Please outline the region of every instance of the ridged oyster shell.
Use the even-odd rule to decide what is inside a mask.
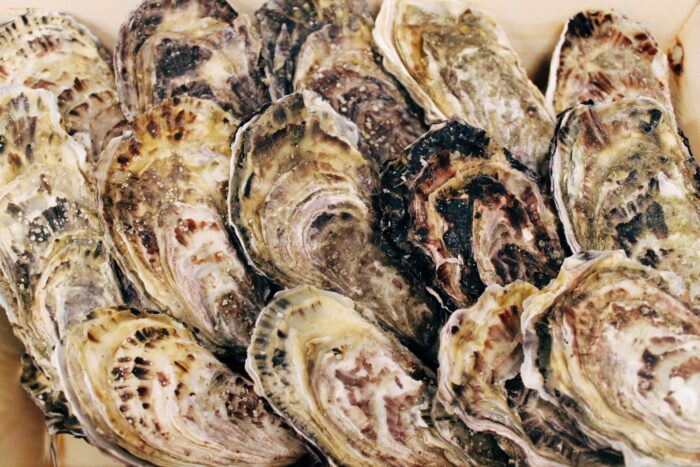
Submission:
[[[269,99],[258,61],[262,44],[255,28],[247,16],[238,14],[226,0],[146,0],[126,18],[120,29],[114,60],[117,85],[124,112],[130,120],[170,97],[185,95],[214,100],[238,119],[243,119],[254,112]]]
[[[530,465],[620,465],[622,460],[619,454],[593,442],[578,429],[575,419],[570,419],[566,413],[523,385],[519,370],[523,361],[520,319],[523,301],[539,290],[526,282],[517,281],[505,287],[494,285],[487,288],[475,305],[454,312],[441,332],[439,359],[439,398],[444,405],[454,410],[470,429],[495,433],[509,440],[521,448]]]
[[[130,465],[186,466],[261,465],[279,466],[291,464],[305,453],[303,445],[293,432],[272,414],[262,399],[256,396],[251,383],[222,364],[209,352],[198,344],[190,331],[169,316],[134,309],[97,308],[66,335],[55,358],[67,396],[81,423],[90,442]]]
[[[384,59],[384,65],[406,88],[413,98],[424,110],[428,123],[437,123],[452,117],[459,117],[471,125],[486,130],[497,143],[511,151],[514,157],[536,173],[546,174],[546,156],[554,125],[553,117],[547,111],[542,93],[531,82],[502,30],[492,19],[460,0],[438,0],[428,3],[417,0],[385,0],[377,17],[374,32],[375,42]]]
[[[239,255],[226,229],[226,200],[228,185],[231,140],[236,128],[235,119],[212,101],[186,97],[168,99],[135,119],[129,132],[111,144],[104,156],[98,177],[101,184],[101,209],[110,235],[124,267],[138,278],[137,283],[159,307],[191,326],[199,338],[213,350],[241,349],[247,346],[255,319],[262,305],[266,289],[263,282],[257,280]]]
[[[672,273],[657,271],[626,257],[622,251],[597,253],[584,253],[566,260],[558,278],[541,292],[528,298],[523,305],[522,325],[524,356],[522,375],[524,383],[569,414],[588,436],[623,452],[627,465],[697,465],[700,460],[700,440],[697,435],[700,418],[700,320],[698,310],[691,305],[681,280]]]
[[[58,100],[58,107],[63,118],[65,127],[69,134],[83,145],[87,154],[83,167],[87,173],[97,161],[102,150],[111,139],[122,131],[125,121],[119,105],[109,54],[94,35],[70,16],[59,13],[36,12],[31,11],[0,26],[0,85],[15,84],[37,89],[45,89],[55,94]]]
[[[458,448],[443,438],[429,419],[435,387],[432,374],[405,348],[394,338],[382,332],[358,313],[354,302],[338,294],[305,286],[280,293],[262,312],[256,325],[253,342],[248,351],[247,369],[252,376],[257,391],[265,396],[275,410],[285,417],[298,431],[322,450],[335,465],[470,465],[468,457]]]
[[[654,40],[649,31],[640,24],[615,11],[587,10],[575,15],[567,22],[553,54],[550,66],[550,74],[546,97],[547,104],[555,115],[572,106],[585,101],[609,102],[625,97],[648,97],[660,101],[669,112],[673,114],[669,83],[669,68],[665,53]]]
[[[534,175],[512,157],[510,153],[493,142],[485,132],[470,126],[459,120],[453,119],[434,127],[406,150],[396,161],[388,166],[382,177],[381,207],[383,211],[382,224],[385,241],[396,250],[409,268],[418,269],[425,283],[433,287],[450,305],[465,306],[475,301],[488,284],[507,284],[517,279],[526,280],[539,287],[546,285],[557,273],[564,255],[551,200],[541,193]]]
[[[341,291],[360,303],[366,314],[407,340],[424,348],[432,347],[440,318],[429,308],[426,295],[391,264],[379,247],[375,232],[376,216],[372,200],[378,185],[375,164],[358,149],[360,137],[356,126],[337,113],[315,93],[304,91],[286,96],[270,106],[239,129],[234,142],[229,204],[230,220],[251,262],[266,275],[287,288],[307,284]]]
[[[661,270],[670,270],[683,277],[693,302],[700,302],[700,244],[697,233],[700,228],[700,171],[675,127],[675,121],[661,103],[645,98],[624,98],[613,103],[577,105],[562,115],[552,149],[552,185],[557,207],[571,251],[623,249],[630,256],[645,264]]]

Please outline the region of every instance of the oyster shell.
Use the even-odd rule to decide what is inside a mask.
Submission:
[[[102,150],[111,139],[123,131],[125,122],[118,100],[111,67],[111,58],[95,36],[86,28],[67,15],[56,13],[29,12],[0,26],[0,86],[13,84],[51,91],[58,97],[58,106],[67,131],[86,148],[87,159],[83,169],[89,173],[92,164],[96,163]]]
[[[697,435],[700,418],[700,370],[700,314],[689,304],[687,291],[678,277],[671,273],[656,271],[626,257],[622,251],[598,253],[584,253],[566,260],[558,278],[540,293],[534,295],[525,301],[522,319],[524,358],[522,377],[526,385],[537,390],[542,397],[559,406],[571,416],[588,436],[623,452],[627,465],[697,465],[700,460],[700,440]]]
[[[255,13],[263,43],[261,55],[264,65],[265,73],[269,83],[269,91],[272,98],[277,100],[294,91],[295,74],[297,55],[308,35],[327,25],[331,25],[341,29],[346,28],[352,31],[371,25],[372,19],[366,2],[361,0],[267,0]]]
[[[247,346],[255,318],[262,307],[265,291],[264,283],[258,284],[238,254],[226,230],[225,216],[230,157],[230,142],[236,127],[234,118],[212,101],[188,97],[167,100],[135,118],[131,131],[112,143],[104,155],[98,178],[101,184],[101,209],[111,238],[119,254],[121,263],[138,278],[138,283],[158,306],[192,327],[202,341],[212,349],[219,350],[226,348],[241,349]]]
[[[674,126],[674,120],[660,103],[644,98],[624,98],[613,103],[576,106],[562,115],[552,150],[552,185],[559,214],[572,251],[624,249],[629,256],[657,269],[674,271],[684,278],[693,302],[700,303],[700,245],[697,234],[700,224],[700,195],[698,187],[700,171]]]
[[[418,359],[392,337],[382,332],[358,313],[354,302],[341,295],[306,286],[280,293],[260,314],[246,364],[258,392],[305,437],[315,444],[337,465],[468,465],[470,459],[459,449],[443,438],[429,420],[434,390],[433,375]]]
[[[454,409],[469,428],[479,431],[490,431],[509,440],[520,447],[531,465],[609,465],[622,463],[619,454],[603,448],[587,438],[564,412],[538,396],[537,392],[524,387],[520,375],[520,367],[523,361],[520,317],[523,301],[539,290],[526,282],[517,281],[505,287],[491,285],[472,307],[455,311],[441,332],[439,359],[440,364],[438,396],[443,404]]]
[[[300,440],[270,412],[263,400],[255,395],[252,384],[223,365],[209,352],[198,344],[187,328],[168,316],[134,309],[100,308],[90,313],[85,320],[71,329],[58,349],[55,358],[67,396],[90,441],[129,465],[189,466],[194,465],[289,465],[304,454],[305,450]]]
[[[587,10],[577,14],[567,21],[552,58],[546,97],[547,104],[553,113],[557,114],[574,105],[590,100],[597,102],[610,102],[623,97],[648,97],[660,101],[672,115],[673,111],[669,83],[669,67],[664,53],[646,28],[617,11]]]
[[[375,214],[372,198],[378,184],[375,166],[358,148],[360,137],[356,126],[338,114],[314,92],[302,91],[282,98],[240,128],[234,141],[229,203],[230,221],[250,260],[261,272],[286,287],[308,284],[341,291],[359,302],[368,316],[397,333],[403,338],[424,348],[432,347],[439,319],[430,308],[424,293],[399,273],[382,252],[375,238]]]
[[[458,120],[453,119],[434,127],[405,151],[383,174],[381,200],[383,212],[382,224],[385,240],[398,251],[408,265],[421,271],[424,282],[433,286],[450,305],[465,306],[476,300],[487,285],[508,283],[521,278],[541,287],[556,275],[564,255],[558,233],[558,224],[549,199],[540,192],[534,175],[514,159],[508,152],[491,141],[487,134]]]
[[[308,90],[316,92],[329,102],[333,108],[356,124],[374,159],[380,164],[395,157],[426,130],[416,109],[394,78],[382,68],[379,57],[374,51],[371,32],[373,23],[366,1],[328,0],[302,3],[297,0],[273,0],[266,3],[257,13],[266,43],[267,71],[273,96],[278,98],[293,91]]]
[[[126,18],[120,29],[114,57],[117,85],[124,112],[130,120],[170,97],[184,95],[214,100],[240,120],[254,112],[269,99],[258,62],[262,42],[247,15],[239,15],[226,0],[146,0]]]
[[[11,86],[0,89],[0,240],[0,270],[2,274],[2,303],[16,334],[51,385],[51,392],[57,392],[55,370],[49,361],[53,348],[66,330],[96,306],[119,303],[129,299],[121,287],[121,280],[103,241],[104,234],[97,215],[96,197],[79,168],[79,161],[85,159],[85,150],[67,134],[61,125],[55,96],[47,91]],[[71,421],[54,417],[53,412],[65,412],[63,408],[50,406],[61,404],[47,401],[49,424],[54,430],[73,429]],[[58,401],[61,396],[53,394],[49,399]],[[69,426],[61,427],[64,420]]]
[[[384,59],[384,65],[406,88],[413,98],[425,111],[426,120],[430,123],[440,122],[454,116],[462,119],[471,125],[486,130],[498,144],[509,149],[515,158],[537,173],[546,174],[546,157],[555,122],[546,109],[543,96],[531,82],[502,30],[492,19],[459,0],[437,0],[429,4],[416,0],[385,0],[377,17],[374,32],[375,42]]]

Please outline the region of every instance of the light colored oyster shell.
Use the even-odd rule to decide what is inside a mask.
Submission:
[[[348,27],[339,28],[332,25],[328,25],[308,35],[301,48],[296,60],[294,87],[296,91],[304,89],[316,92],[329,102],[333,108],[356,124],[374,160],[380,165],[397,157],[403,149],[424,133],[427,129],[398,84],[382,67],[378,57],[372,47],[371,26],[363,24],[354,30]]]
[[[625,97],[648,97],[660,101],[669,113],[673,114],[669,83],[669,68],[665,54],[648,30],[638,23],[615,11],[587,10],[577,14],[568,20],[553,54],[550,66],[550,73],[546,96],[547,105],[554,114],[558,114],[568,108],[585,101],[610,102]]]
[[[70,16],[59,13],[30,12],[0,26],[0,85],[15,84],[37,89],[45,89],[55,94],[58,100],[58,106],[68,133],[82,144],[88,155],[82,169],[89,174],[92,167],[97,161],[102,150],[112,138],[122,132],[125,122],[119,104],[109,55],[94,35]]]
[[[354,302],[338,294],[305,286],[280,293],[262,312],[256,325],[253,342],[248,351],[247,368],[253,379],[257,391],[304,436],[315,444],[337,465],[377,466],[400,465],[468,465],[470,460],[462,451],[443,438],[429,420],[434,390],[433,376],[426,367],[394,338],[382,332],[358,313]]]
[[[375,166],[358,148],[360,137],[356,126],[337,113],[315,93],[303,91],[282,98],[240,128],[234,142],[229,204],[231,224],[252,263],[267,276],[288,288],[305,284],[342,291],[360,303],[367,316],[399,334],[403,338],[424,348],[433,346],[439,318],[430,308],[424,293],[399,273],[382,252],[375,237],[376,214],[373,208],[373,198],[378,182]]]
[[[554,125],[553,119],[546,109],[543,96],[531,82],[502,30],[492,19],[460,0],[438,0],[428,3],[417,0],[385,0],[377,17],[374,32],[375,42],[384,59],[384,65],[406,88],[416,102],[424,109],[428,123],[436,123],[452,117],[459,117],[471,125],[486,130],[497,143],[511,151],[515,158],[537,173],[546,174],[545,160]]]
[[[523,361],[520,319],[523,301],[539,290],[526,282],[517,281],[505,287],[490,285],[473,306],[453,312],[441,333],[439,359],[439,384],[438,397],[444,405],[454,410],[471,430],[492,432],[509,440],[521,448],[530,465],[613,465],[621,463],[620,455],[589,440],[578,428],[576,422],[555,406],[539,397],[537,393],[523,386],[519,370]]]
[[[557,405],[575,419],[586,434],[623,452],[627,465],[697,465],[700,460],[700,439],[697,435],[700,419],[700,313],[689,303],[687,291],[678,277],[671,273],[657,271],[626,257],[622,251],[598,253],[584,253],[566,260],[558,278],[541,292],[524,301],[522,320],[524,358],[522,377],[526,386],[536,389],[542,397]]]
[[[234,118],[212,101],[186,97],[169,99],[137,117],[132,124],[132,131],[112,143],[104,155],[98,177],[101,184],[101,209],[110,235],[125,269],[133,272],[139,284],[159,307],[191,326],[200,339],[212,349],[236,348],[241,349],[247,346],[255,319],[263,303],[265,288],[263,283],[258,284],[238,254],[226,228],[226,200],[228,183],[231,139],[236,127]]]
[[[697,234],[700,228],[700,171],[674,126],[674,120],[660,103],[644,98],[624,98],[613,103],[576,106],[562,115],[552,150],[552,185],[558,211],[565,230],[566,238],[572,251],[624,249],[627,254],[645,264],[661,270],[671,270],[683,277],[694,302],[700,302],[700,242]]]
[[[117,85],[124,112],[130,120],[170,97],[183,95],[214,100],[238,119],[249,116],[268,100],[268,93],[262,79],[262,71],[258,64],[262,44],[255,28],[247,16],[238,14],[226,0],[146,0],[125,19],[120,29],[114,57]]]
[[[509,152],[493,142],[484,131],[472,127],[459,120],[453,119],[445,123],[437,125],[407,149],[395,162],[388,165],[382,177],[381,207],[383,211],[382,226],[386,242],[396,249],[408,267],[420,269],[424,282],[439,292],[448,303],[465,306],[475,301],[487,285],[496,284],[504,285],[519,279],[527,280],[539,287],[546,285],[557,273],[564,254],[557,230],[558,224],[550,198],[541,193],[534,175],[512,158]]]
[[[122,282],[103,240],[104,233],[97,215],[96,195],[80,171],[79,161],[85,159],[85,149],[66,134],[61,125],[55,96],[47,91],[11,86],[0,89],[0,264],[2,275],[1,307],[5,309],[17,335],[52,387],[50,399],[57,401],[56,372],[49,359],[54,347],[67,330],[95,307],[123,303],[128,299],[121,287]],[[63,421],[48,413],[50,427],[60,431]],[[46,408],[51,412],[53,403],[47,400]]]
[[[130,465],[186,466],[261,465],[279,466],[290,464],[303,455],[305,450],[300,440],[271,413],[263,400],[255,395],[252,383],[230,370],[196,342],[194,336],[184,326],[168,316],[134,309],[98,308],[68,333],[56,353],[55,358],[67,396],[90,442]]]

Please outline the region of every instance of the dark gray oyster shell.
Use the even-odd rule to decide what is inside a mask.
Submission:
[[[631,257],[660,270],[670,270],[682,276],[695,304],[700,302],[700,241],[697,234],[700,229],[700,171],[675,127],[675,121],[661,103],[645,98],[625,98],[612,103],[578,105],[562,114],[552,149],[552,185],[559,214],[564,227],[567,241],[573,251],[622,249]]]
[[[80,170],[79,161],[85,158],[85,149],[70,137],[62,127],[55,96],[47,91],[12,86],[0,89],[0,233],[0,270],[2,274],[1,301],[15,332],[50,386],[46,407],[49,426],[56,431],[76,431],[72,421],[59,417],[67,411],[60,406],[55,370],[50,360],[54,347],[69,328],[97,306],[123,303],[129,299],[122,287],[122,280],[103,240],[104,232],[97,214],[96,194]]]
[[[564,256],[551,200],[540,192],[534,175],[514,159],[508,151],[495,144],[485,132],[454,119],[438,125],[404,151],[401,157],[387,167],[382,178],[381,206],[383,211],[382,226],[385,241],[403,258],[407,267],[419,270],[425,283],[431,286],[451,305],[465,306],[475,301],[487,285],[496,284],[504,285],[518,279],[526,280],[539,287],[546,285],[557,273]]]
[[[566,413],[523,385],[520,370],[523,359],[520,323],[523,301],[539,290],[526,282],[517,281],[505,287],[491,285],[473,306],[453,312],[441,333],[439,359],[439,397],[442,403],[456,412],[469,428],[481,432],[492,432],[509,440],[520,448],[530,465],[620,465],[622,460],[619,454],[591,440],[579,430],[574,419],[570,419]]]
[[[167,100],[135,118],[130,132],[112,143],[104,155],[98,176],[101,186],[101,210],[109,233],[124,269],[133,273],[137,283],[157,306],[191,326],[203,343],[213,350],[241,350],[247,346],[255,319],[264,301],[265,283],[257,280],[239,255],[226,227],[226,201],[229,173],[231,140],[236,128],[235,119],[211,100],[184,97]]]
[[[574,15],[566,24],[556,48],[550,66],[550,75],[546,98],[547,103],[553,113],[557,114],[574,105],[591,100],[595,102],[609,102],[625,97],[648,97],[660,101],[669,112],[673,114],[669,83],[669,68],[666,55],[653,38],[650,32],[640,24],[615,11],[587,10]]]
[[[688,301],[688,293],[679,277],[669,272],[659,272],[627,257],[622,251],[610,252],[584,252],[565,261],[559,277],[543,290],[527,299],[523,306],[522,324],[524,359],[521,374],[525,385],[538,391],[541,397],[556,405],[574,419],[587,436],[622,452],[627,465],[697,465],[700,460],[700,438],[696,435],[700,420],[700,312]]]
[[[238,14],[226,0],[146,0],[128,16],[121,27],[114,57],[117,85],[124,112],[130,120],[170,97],[183,95],[214,100],[239,120],[249,116],[268,100],[268,93],[263,81],[262,70],[258,63],[262,44],[255,28],[247,16]]]
[[[376,233],[376,213],[372,202],[379,183],[374,165],[358,148],[360,137],[357,127],[336,112],[314,92],[302,91],[282,98],[240,128],[234,142],[229,204],[231,223],[250,260],[259,270],[278,283],[290,287],[307,284],[341,291],[358,302],[368,316],[395,332],[404,339],[425,349],[435,345],[435,335],[441,319],[430,307],[427,295],[406,276],[402,276],[381,250]]]
[[[65,127],[69,134],[84,146],[87,156],[83,169],[89,174],[92,164],[96,163],[102,150],[111,139],[123,131],[125,120],[119,105],[109,54],[90,31],[71,17],[60,13],[30,12],[0,26],[0,85],[15,84],[37,89],[46,89],[56,95]]]
[[[230,370],[199,344],[189,330],[169,316],[142,311],[138,309],[97,308],[66,335],[56,353],[55,360],[69,401],[83,427],[89,441],[129,465],[150,466],[290,465],[304,454],[305,448],[294,432],[273,415],[263,400],[254,394],[252,382]]]
[[[514,157],[536,173],[547,175],[546,158],[555,122],[547,110],[543,96],[530,80],[501,28],[489,17],[460,0],[437,0],[427,3],[421,0],[385,0],[377,17],[374,32],[375,42],[384,59],[384,66],[402,83],[413,98],[424,109],[427,122],[434,123],[457,117],[476,127],[486,130],[497,143],[511,151]]]
[[[354,302],[341,295],[306,286],[279,293],[260,315],[255,330],[246,365],[258,392],[305,437],[317,446],[336,465],[388,466],[393,465],[472,465],[468,456],[459,448],[444,438],[430,420],[433,396],[435,391],[434,375],[412,354],[393,337],[385,333],[360,315]]]

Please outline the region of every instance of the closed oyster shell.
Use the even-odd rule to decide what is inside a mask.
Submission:
[[[531,82],[502,30],[492,19],[459,0],[438,0],[427,4],[418,0],[385,0],[377,17],[374,32],[375,42],[384,59],[384,65],[406,88],[413,98],[425,111],[426,121],[436,123],[454,116],[462,119],[471,125],[486,130],[497,143],[511,151],[514,157],[535,172],[545,175],[547,150],[554,127],[554,121],[546,109],[543,96]]]
[[[262,71],[258,63],[262,43],[248,16],[238,14],[226,0],[146,0],[126,18],[120,29],[114,57],[117,85],[124,112],[130,120],[170,97],[185,95],[214,100],[240,120],[249,116],[268,100],[268,93],[262,79]]]
[[[304,454],[305,449],[299,439],[272,414],[262,399],[255,395],[252,384],[245,378],[231,371],[197,343],[192,333],[181,324],[168,316],[134,309],[98,308],[68,333],[57,351],[55,358],[67,396],[90,442],[130,465],[189,466],[248,465],[289,465]]]
[[[58,13],[36,12],[31,11],[0,26],[0,85],[15,84],[37,89],[45,89],[55,94],[58,100],[58,106],[68,133],[80,142],[86,150],[88,156],[82,168],[88,173],[109,140],[123,131],[125,121],[119,105],[109,54],[94,35],[70,16]]]
[[[378,245],[374,229],[376,221],[372,198],[379,182],[373,162],[358,149],[360,138],[357,126],[338,114],[315,93],[304,91],[283,97],[239,129],[234,142],[229,204],[230,220],[250,260],[261,272],[286,287],[308,284],[342,291],[360,303],[365,313],[406,340],[427,349],[433,345],[439,319],[427,304],[427,297],[390,263]]]
[[[255,15],[259,25],[263,46],[261,54],[271,96],[275,101],[295,90],[294,85],[297,55],[308,35],[328,25],[342,29],[347,28],[352,31],[371,25],[372,19],[366,2],[361,0],[268,0],[256,11]]]
[[[479,431],[490,431],[509,440],[521,448],[530,465],[602,465],[621,464],[622,459],[614,451],[606,450],[589,439],[579,430],[575,422],[556,406],[538,396],[537,392],[524,387],[520,375],[520,367],[523,361],[520,317],[523,301],[539,290],[526,282],[517,281],[505,287],[491,285],[472,307],[454,311],[441,333],[439,359],[440,364],[438,396],[443,404],[455,410],[469,428]]]
[[[462,451],[443,438],[429,420],[435,386],[432,373],[419,360],[391,336],[382,332],[358,313],[355,303],[341,295],[306,286],[279,293],[262,312],[256,325],[253,342],[248,351],[247,368],[253,379],[258,392],[305,437],[315,444],[337,465],[469,465],[469,459]]]
[[[622,451],[627,465],[697,465],[700,460],[700,440],[697,435],[700,418],[700,371],[700,314],[688,301],[687,291],[678,277],[671,273],[657,271],[626,257],[622,251],[598,253],[584,253],[566,260],[558,278],[541,292],[528,298],[523,305],[522,325],[524,356],[522,375],[524,383],[569,414],[588,436]]]
[[[227,232],[225,219],[230,157],[230,142],[236,127],[234,118],[210,100],[183,97],[167,100],[134,119],[132,131],[112,143],[106,152],[100,168],[101,208],[109,233],[125,269],[133,272],[139,284],[157,306],[193,327],[199,338],[212,349],[221,350],[225,348],[241,349],[247,346],[255,319],[263,303],[265,287],[254,278],[238,254]]]
[[[558,211],[565,230],[567,242],[573,251],[623,249],[629,256],[657,269],[674,271],[684,278],[693,302],[700,302],[700,245],[697,234],[700,227],[700,193],[698,187],[700,171],[674,126],[674,120],[661,103],[644,98],[624,98],[613,103],[577,106],[562,114],[552,149],[552,184]]]
[[[381,204],[383,211],[382,225],[385,239],[406,261],[408,267],[418,267],[425,282],[435,288],[449,304],[465,306],[475,301],[488,284],[507,284],[517,279],[527,280],[540,288],[556,275],[564,255],[558,233],[558,225],[550,199],[540,192],[534,175],[512,158],[511,154],[491,141],[485,132],[453,119],[432,129],[404,151],[401,157],[388,166],[382,178]]]
[[[49,359],[55,345],[68,328],[81,319],[94,307],[123,302],[128,299],[121,287],[121,280],[103,241],[104,234],[97,215],[96,196],[79,169],[79,161],[85,158],[85,150],[67,134],[61,125],[55,96],[47,91],[11,86],[0,90],[0,223],[0,270],[2,274],[2,304],[17,335],[51,386],[45,407],[50,427],[57,431],[76,431],[73,421],[64,418],[56,383],[56,372]]]
[[[648,97],[658,100],[673,115],[669,83],[669,67],[664,53],[646,28],[617,11],[587,10],[577,14],[568,20],[553,54],[546,97],[547,104],[553,113],[557,114],[572,106],[585,101],[610,102],[625,97]]]

